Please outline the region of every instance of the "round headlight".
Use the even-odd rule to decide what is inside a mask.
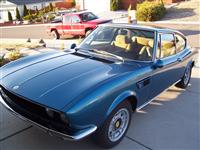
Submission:
[[[61,113],[63,114],[60,114],[60,116],[61,120],[65,123],[68,123],[68,121],[65,114]]]
[[[46,111],[49,117],[53,118],[54,114],[54,113],[51,109],[47,108],[46,107]]]

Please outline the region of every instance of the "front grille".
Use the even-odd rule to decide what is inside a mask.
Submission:
[[[49,117],[49,116],[46,111],[44,106],[30,102],[30,100],[27,100],[27,99],[17,95],[5,89],[4,87],[0,86],[1,90],[2,88],[3,95],[0,91],[2,97],[9,107],[10,107],[15,111],[26,118],[30,119],[31,120],[36,123],[53,130],[67,134],[71,131],[69,128],[68,124],[67,124],[61,120],[60,115],[60,113],[56,111],[52,111],[54,112],[54,114],[53,118]]]

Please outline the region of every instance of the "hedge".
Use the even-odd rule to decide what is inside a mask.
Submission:
[[[138,21],[155,21],[159,20],[165,15],[166,11],[166,10],[163,4],[162,3],[152,2],[146,1],[142,3],[137,5],[136,17]]]
[[[110,10],[112,11],[116,11],[120,9],[120,0],[110,0]]]

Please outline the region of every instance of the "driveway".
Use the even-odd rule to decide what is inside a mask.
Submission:
[[[164,92],[159,96],[152,102],[147,106],[133,115],[132,122],[128,132],[126,136],[123,140],[117,147],[113,148],[115,150],[119,149],[119,150],[123,149],[151,150],[170,149],[175,150],[179,149],[184,150],[200,150],[200,127],[199,129],[200,123],[200,68],[195,67],[193,70],[191,81],[191,83],[187,89],[185,90],[180,89],[173,86],[168,90]],[[24,122],[7,112],[0,103],[0,150],[17,150],[30,149],[34,150],[55,149],[100,149],[95,145],[93,144],[92,140],[88,138],[82,141],[76,142],[65,141],[56,137],[52,137],[35,127],[29,124]]]
[[[164,21],[168,21],[168,20],[173,22],[174,21],[181,22],[179,21],[184,22],[200,22],[200,1],[198,0],[188,0],[190,1],[186,1],[175,4],[175,6],[173,7],[169,7],[171,8],[167,9],[167,13],[163,19],[161,20]]]

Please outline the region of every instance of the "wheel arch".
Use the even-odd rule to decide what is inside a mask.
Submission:
[[[86,35],[87,31],[92,30],[94,29],[90,27],[86,27],[88,28],[85,28],[85,33]]]
[[[51,28],[50,32],[55,31],[57,31],[58,32],[56,28]]]
[[[127,101],[125,100],[129,101],[132,107],[132,110],[135,111],[137,107],[138,98],[137,97],[136,93],[133,91],[124,91],[126,92],[122,92],[119,96],[117,96],[110,106],[107,112],[107,116],[109,116],[112,111],[121,103],[124,101]]]

